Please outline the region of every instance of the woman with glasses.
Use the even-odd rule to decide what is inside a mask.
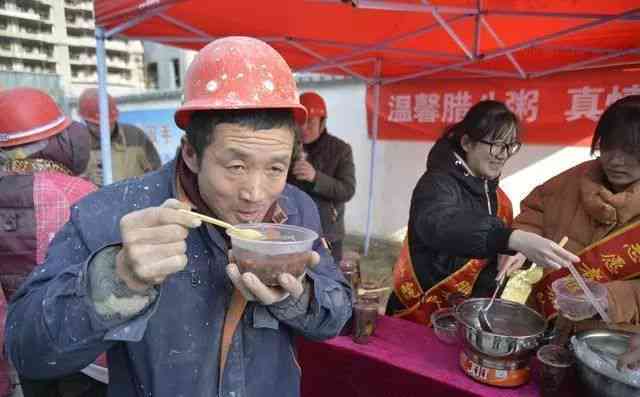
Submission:
[[[564,236],[569,237],[565,248],[579,255],[582,262],[577,268],[585,277],[606,284],[608,292],[608,315],[614,323],[638,323],[640,319],[640,280],[622,281],[637,277],[640,272],[640,94],[620,99],[605,110],[597,124],[592,140],[591,153],[599,157],[580,164],[554,177],[532,191],[522,202],[521,212],[515,220],[514,227],[534,233],[556,241]],[[539,308],[550,318],[557,310],[548,294],[552,282],[568,275],[567,269],[547,274],[534,290]],[[506,260],[505,272],[518,268],[524,260],[520,254]],[[640,348],[636,358],[640,360]]]
[[[472,107],[462,121],[448,128],[430,151],[427,162],[427,170],[419,180],[412,194],[407,238],[401,255],[394,269],[394,290],[387,307],[388,314],[429,325],[432,311],[450,304],[453,296],[486,296],[493,292],[496,282],[498,255],[521,252],[529,259],[549,266],[560,267],[578,259],[553,242],[535,234],[510,228],[512,213],[510,201],[498,187],[499,178],[507,160],[521,148],[517,117],[500,101],[482,101]]]

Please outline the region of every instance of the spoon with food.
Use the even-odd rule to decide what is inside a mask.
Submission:
[[[184,209],[178,209],[178,211],[184,212],[189,214],[205,222],[225,228],[227,232],[233,234],[238,237],[243,239],[252,240],[262,240],[267,239],[265,235],[259,231],[254,229],[241,229],[221,220],[198,213]]]

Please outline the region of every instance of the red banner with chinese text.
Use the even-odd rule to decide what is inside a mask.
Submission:
[[[493,78],[477,78],[441,80],[431,79],[410,80],[381,86],[378,139],[397,140],[436,140],[447,126],[460,121],[473,104],[484,99],[495,99],[503,102],[520,118],[523,129],[523,140],[528,143],[549,144],[589,145],[598,119],[606,107],[624,96],[640,94],[640,70],[636,69],[621,70],[596,70],[566,73],[528,80]],[[370,137],[374,105],[374,89],[371,85],[367,91],[367,107]]]

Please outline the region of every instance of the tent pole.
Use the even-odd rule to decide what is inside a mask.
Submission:
[[[372,229],[372,215],[374,203],[375,171],[377,142],[379,123],[378,119],[380,108],[380,90],[381,86],[380,82],[381,68],[381,62],[378,58],[375,67],[374,103],[374,109],[372,121],[372,135],[371,152],[369,178],[369,191],[367,215],[366,231],[364,245],[364,256],[368,255],[370,244]]]
[[[505,48],[506,46],[504,43],[493,29],[485,19],[485,18],[479,15],[479,20],[481,23],[501,48]],[[506,56],[518,72],[521,78],[523,79],[527,78],[527,74],[514,57],[511,53],[507,53]]]
[[[110,134],[108,102],[106,89],[107,83],[105,40],[106,39],[103,29],[98,27],[96,30],[96,47],[97,65],[98,83],[99,105],[99,114],[100,136],[103,184],[108,186],[112,181],[111,134]]]
[[[373,45],[361,47],[353,52],[333,58],[327,59],[327,62],[322,62],[311,67],[307,68],[307,72],[313,72],[315,68],[323,67],[327,64],[333,64],[351,60],[361,55],[380,50],[385,50],[393,44],[405,40],[407,40],[422,36],[429,32],[441,27],[439,23],[435,22],[427,26],[414,31],[401,34],[381,41]],[[447,22],[451,23],[451,22],[468,18],[466,15],[461,15],[450,18]]]
[[[602,56],[588,60],[577,62],[571,64],[556,68],[545,71],[539,72],[532,74],[532,77],[541,77],[565,71],[580,70],[579,68],[601,62],[609,59],[623,56],[628,55],[633,55],[640,54],[640,48],[633,48],[613,53]]]
[[[291,39],[286,42],[293,47],[317,59],[322,62],[329,62],[328,58],[325,57],[297,42],[293,39]],[[333,66],[345,72],[352,76],[360,79],[366,82],[369,80],[365,76],[361,74],[356,72],[340,63],[334,63]]]
[[[469,60],[432,69],[428,69],[418,72],[403,76],[383,79],[382,84],[385,85],[395,83],[401,81],[431,75],[443,71],[466,66],[471,64],[489,60],[495,58],[511,53],[534,47],[539,45],[573,33],[591,29],[604,24],[627,17],[636,13],[640,13],[640,7],[626,12],[580,25],[567,29],[546,35],[515,45],[486,54],[479,60]]]

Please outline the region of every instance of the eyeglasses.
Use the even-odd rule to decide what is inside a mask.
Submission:
[[[523,143],[519,142],[509,143],[511,144],[496,142],[492,142],[484,140],[479,140],[478,142],[486,144],[490,146],[490,154],[493,156],[500,156],[505,154],[509,157],[515,155],[520,149]]]

